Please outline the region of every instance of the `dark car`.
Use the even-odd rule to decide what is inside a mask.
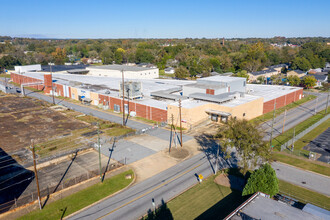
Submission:
[[[17,88],[16,87],[16,92],[19,93],[21,93],[21,89]]]

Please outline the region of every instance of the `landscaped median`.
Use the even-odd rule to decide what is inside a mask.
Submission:
[[[133,182],[134,178],[134,174],[132,170],[124,172],[103,181],[103,183],[98,183],[71,195],[46,205],[43,210],[37,210],[30,213],[26,215],[21,217],[20,219],[29,219],[33,220],[40,219],[60,219],[73,213],[104,198],[118,191],[123,189]],[[130,174],[132,178],[128,179],[125,177]]]

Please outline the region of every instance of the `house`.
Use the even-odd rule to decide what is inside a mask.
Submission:
[[[278,70],[274,69],[268,69],[264,70],[248,73],[249,77],[249,82],[256,82],[258,77],[263,77],[268,78],[274,75],[275,75],[279,74]]]
[[[315,77],[317,81],[316,86],[317,87],[322,87],[322,83],[324,83],[328,82],[328,75],[326,74],[327,75],[314,74],[313,76]]]
[[[164,69],[165,74],[174,74],[175,73],[175,69],[173,67],[169,67]]]
[[[305,75],[306,77],[307,72],[297,69],[298,70],[291,70],[286,73],[286,75],[287,77],[292,76],[298,76],[300,78],[304,77]]]

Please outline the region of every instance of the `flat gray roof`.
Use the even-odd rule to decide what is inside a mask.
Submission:
[[[239,220],[246,219],[247,216],[254,219],[265,219],[269,220],[288,219],[297,219],[321,220],[322,218],[303,211],[299,209],[278,201],[272,200],[274,199],[267,198],[261,195],[259,195],[251,201],[230,219],[235,220]]]
[[[233,77],[227,76],[215,75],[217,76],[213,76],[202,78],[197,79],[197,81],[212,81],[223,82],[227,82],[238,81],[236,80],[242,81],[246,80],[246,78],[240,77]]]
[[[115,64],[113,65],[108,65],[94,66],[90,66],[87,68],[91,70],[94,69],[111,70],[115,70],[122,71],[120,70],[127,71],[142,71],[147,70],[156,69],[158,68],[151,68],[135,66],[121,65]]]
[[[224,85],[219,84],[217,85],[213,84],[209,84],[195,83],[191,83],[193,84],[188,84],[184,86],[187,87],[197,88],[206,89],[217,89],[226,88],[226,86]]]
[[[303,88],[297,87],[288,86],[276,85],[267,85],[251,84],[247,84],[247,93],[251,95],[262,97],[264,98],[264,102],[266,102],[274,99],[288,94],[302,89]]]

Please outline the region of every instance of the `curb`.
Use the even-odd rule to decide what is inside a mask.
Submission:
[[[73,213],[63,218],[65,220],[70,218],[90,208],[91,207],[96,205],[120,193],[128,188],[135,183],[136,179],[136,177],[135,173],[132,168],[134,178],[130,184],[124,188],[106,197],[104,197],[104,198],[89,205]]]

